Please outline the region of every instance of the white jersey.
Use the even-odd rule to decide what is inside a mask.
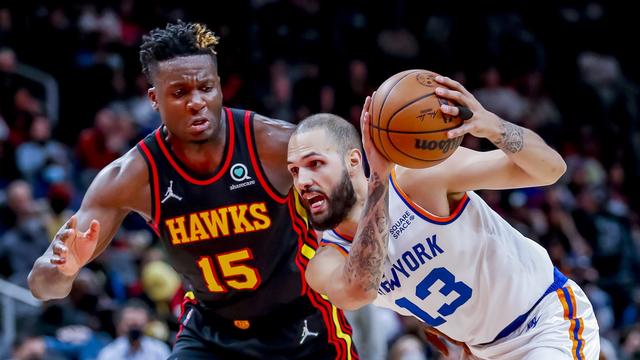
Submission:
[[[472,345],[490,343],[519,317],[532,309],[554,283],[554,268],[546,250],[517,231],[496,213],[475,192],[468,192],[448,217],[439,217],[429,213],[411,201],[397,185],[393,173],[389,191],[390,238],[383,276],[375,304],[395,311],[401,314],[414,316],[452,338]],[[349,252],[351,241],[346,237],[331,230],[323,232],[322,244],[335,246],[344,252]]]

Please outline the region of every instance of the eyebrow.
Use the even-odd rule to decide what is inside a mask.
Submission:
[[[186,79],[178,79],[180,80],[176,80],[169,82],[168,86],[177,86],[182,85],[186,83],[189,83],[190,81]],[[210,76],[205,77],[200,79],[196,79],[196,82],[199,83],[211,82],[215,81],[215,78],[211,76]]]
[[[306,159],[310,157],[318,155],[318,156],[322,154],[315,152],[311,152],[309,153],[304,155],[301,159],[302,160]],[[292,161],[289,161],[288,159],[287,164],[292,164]]]

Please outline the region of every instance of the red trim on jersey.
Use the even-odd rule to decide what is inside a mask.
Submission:
[[[343,233],[338,231],[337,229],[332,229],[337,235],[345,240],[350,241],[348,242],[353,242],[354,237]]]
[[[150,165],[152,173],[151,185],[154,199],[154,212],[152,221],[151,226],[158,236],[160,236],[159,226],[160,214],[160,207],[161,205],[159,191],[159,184],[157,167],[155,161],[152,156],[147,146],[144,141],[140,141],[139,145],[148,161]]]
[[[346,359],[347,344],[337,337],[337,329],[333,321],[331,304],[324,301],[319,294],[310,289],[307,294],[312,304],[322,315],[327,330],[329,343],[334,344],[337,354],[336,359]]]
[[[180,313],[178,317],[180,324],[179,329],[176,335],[176,342],[184,329],[184,325],[183,324],[185,320],[183,317],[185,314],[185,306],[187,303],[191,303],[195,304],[196,302],[195,300],[189,299],[186,295],[181,305],[181,309]]]
[[[344,312],[340,309],[338,309],[338,317],[340,325],[342,328],[344,333],[348,335],[351,339],[352,340],[350,349],[351,353],[352,359],[357,360],[359,359],[359,356],[356,351],[357,350],[357,346],[356,345],[353,341],[353,330],[348,321]]]
[[[172,166],[184,179],[193,184],[198,185],[209,185],[220,179],[220,178],[226,171],[231,161],[234,149],[234,143],[235,139],[234,132],[234,123],[232,114],[230,108],[224,108],[227,113],[228,140],[228,144],[226,147],[226,157],[223,165],[213,177],[205,180],[199,180],[192,177],[185,172],[177,163],[166,147],[162,138],[160,129],[156,130],[155,138],[160,148]]]
[[[258,162],[257,159],[258,156],[256,150],[253,145],[250,118],[251,120],[250,111],[245,112],[244,122],[245,134],[248,146],[251,162],[257,177],[264,190],[268,193],[270,197],[280,204],[284,204],[288,199],[279,195],[275,193],[270,185],[267,181],[265,176],[263,175]]]
[[[469,200],[467,193],[465,193],[456,205],[454,209],[449,216],[443,217],[432,214],[413,201],[400,187],[397,180],[395,169],[393,169],[391,173],[391,178],[394,186],[400,196],[406,203],[412,209],[433,222],[442,224],[451,222],[457,218],[461,214]]]

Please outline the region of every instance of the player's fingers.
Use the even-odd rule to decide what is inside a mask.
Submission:
[[[364,125],[364,115],[368,110],[369,112],[369,106],[371,103],[371,96],[367,96],[364,100],[364,104],[362,107],[362,111],[360,114],[360,126],[361,130]]]
[[[459,127],[451,130],[447,133],[449,139],[455,138],[463,135],[471,131],[476,127],[473,123],[466,123]]]
[[[55,242],[53,245],[53,252],[55,255],[63,257],[66,256],[66,255],[68,251],[68,247],[62,243],[60,242]]]
[[[59,231],[56,237],[58,240],[64,243],[68,242],[74,238],[76,234],[76,230],[74,229],[66,229]]]
[[[83,234],[85,238],[90,239],[88,240],[93,240],[97,239],[99,233],[100,227],[100,223],[96,220],[95,219],[91,221],[89,229]]]
[[[371,116],[369,112],[366,112],[363,117],[363,121],[361,129],[362,131],[362,144],[365,150],[368,151],[367,147],[370,142],[371,136],[370,121],[371,123]]]
[[[457,81],[445,76],[436,76],[435,80],[439,83],[443,84],[450,88],[458,91],[465,94],[470,94],[462,84]]]
[[[453,90],[441,87],[437,87],[435,91],[437,95],[454,101],[459,104],[466,105],[465,99],[463,94],[457,90]]]
[[[76,227],[77,222],[77,218],[74,214],[65,224],[65,228],[68,229],[75,229]]]
[[[50,263],[54,265],[62,265],[66,263],[66,259],[67,258],[58,256],[54,256],[50,258]]]
[[[463,106],[455,106],[443,104],[440,108],[442,112],[448,115],[459,117],[463,120],[468,120],[473,116],[473,112],[468,108]]]

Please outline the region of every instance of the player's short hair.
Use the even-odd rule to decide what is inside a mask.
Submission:
[[[300,134],[318,128],[324,129],[327,133],[332,141],[336,144],[341,155],[346,155],[350,150],[355,149],[362,151],[361,137],[354,125],[340,116],[328,113],[318,113],[308,117],[299,123],[293,135]]]
[[[219,38],[215,34],[204,25],[199,23],[186,23],[182,21],[167,24],[165,28],[157,28],[153,30],[147,35],[143,36],[143,42],[141,46],[139,55],[143,73],[152,84],[152,72],[157,64],[156,63],[178,57],[205,54],[210,55],[216,64],[216,52],[215,47],[219,42]]]

